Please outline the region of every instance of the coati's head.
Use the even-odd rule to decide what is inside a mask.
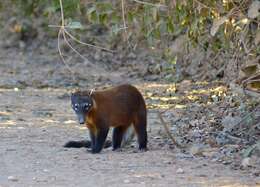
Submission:
[[[77,92],[71,94],[71,105],[77,116],[80,124],[84,124],[86,120],[86,116],[87,114],[91,109],[93,105],[93,101],[91,97],[91,94],[88,92],[77,91]]]

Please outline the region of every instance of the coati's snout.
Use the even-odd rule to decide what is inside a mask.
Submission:
[[[83,96],[75,94],[72,94],[71,97],[71,103],[72,107],[76,114],[78,118],[78,120],[80,124],[84,124],[86,121],[86,116],[90,110],[92,106],[92,99],[88,96]]]
[[[78,120],[80,124],[84,124],[85,122],[85,114],[77,114]]]

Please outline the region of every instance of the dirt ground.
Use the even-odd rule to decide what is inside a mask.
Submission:
[[[156,111],[151,109],[148,112],[148,135],[149,143],[147,152],[137,153],[135,147],[123,148],[121,152],[114,152],[110,149],[104,149],[101,154],[90,154],[84,149],[67,149],[62,146],[69,140],[79,140],[88,138],[87,129],[77,123],[76,118],[70,106],[69,94],[72,88],[63,86],[69,84],[69,76],[64,66],[58,62],[57,54],[53,54],[55,61],[51,63],[51,55],[46,60],[44,55],[30,56],[8,50],[0,52],[0,72],[2,76],[0,83],[0,159],[0,187],[23,186],[135,186],[185,186],[189,187],[212,186],[240,187],[245,186],[260,186],[260,178],[242,170],[235,170],[226,165],[220,164],[205,158],[195,157],[171,148],[165,141],[165,137],[161,133],[164,129],[158,121]],[[149,91],[149,84],[124,77],[125,72],[111,71],[106,74],[97,66],[84,74],[83,68],[89,65],[77,63],[74,67],[84,79],[80,79],[80,85],[92,87],[106,83],[131,82],[144,92]]]
[[[87,129],[78,125],[70,108],[69,97],[61,98],[68,91],[57,89],[26,89],[21,91],[7,90],[0,90],[1,98],[1,113],[5,115],[5,121],[1,123],[0,166],[0,183],[2,187],[13,186],[177,186],[257,186],[257,178],[251,177],[244,173],[237,171],[233,171],[226,166],[214,163],[204,159],[190,157],[175,150],[171,150],[166,146],[161,146],[161,139],[158,135],[158,131],[161,127],[154,123],[157,119],[153,113],[149,113],[149,151],[142,153],[135,153],[136,148],[126,148],[119,152],[113,152],[109,149],[105,149],[101,154],[94,154],[87,153],[85,149],[67,149],[62,147],[67,140],[77,140],[86,138]]]

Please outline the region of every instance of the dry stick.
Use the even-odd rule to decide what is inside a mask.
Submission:
[[[154,6],[159,7],[163,7],[167,8],[167,6],[165,5],[160,4],[156,4],[145,2],[138,0],[131,0],[137,3],[139,3],[145,5]]]
[[[103,47],[93,45],[91,44],[85,43],[79,40],[68,32],[65,28],[64,31],[70,38],[79,43],[83,45],[90,46],[88,47],[93,47],[99,49],[107,51],[112,53],[116,51],[114,51]]]
[[[259,103],[254,109],[254,110],[249,113],[240,120],[235,126],[237,127],[239,125],[249,117],[255,112],[256,112],[257,108],[258,110]],[[238,131],[238,132],[242,132],[240,131],[242,130]]]
[[[172,141],[174,145],[175,144],[178,148],[182,148],[184,147],[180,145],[175,139],[172,135],[168,127],[161,114],[162,113],[158,113],[158,116],[161,122],[161,125],[162,123],[164,127],[167,134]]]
[[[65,23],[64,17],[63,8],[62,0],[60,0],[61,16],[61,20],[62,22],[61,29],[64,29]]]
[[[61,16],[61,22],[62,22],[59,30],[58,37],[58,49],[60,56],[62,60],[62,61],[71,74],[73,79],[73,82],[76,82],[75,74],[74,72],[69,66],[66,62],[60,48],[60,44],[61,34],[64,35],[64,29],[65,31],[64,25],[65,23],[64,18],[63,7],[62,0],[60,0]]]
[[[81,44],[86,45],[92,47],[93,47],[104,50],[111,52],[113,52],[114,51],[101,47],[100,47],[93,45],[82,42],[69,33],[69,32],[65,29],[70,27],[65,26],[65,22],[63,8],[62,0],[59,0],[60,4],[61,12],[61,24],[60,26],[56,25],[50,25],[50,27],[57,27],[59,28],[58,37],[58,48],[59,54],[62,60],[62,61],[71,74],[74,82],[76,82],[76,80],[74,71],[70,68],[68,64],[67,64],[63,54],[62,53],[60,46],[61,35],[63,38],[68,46],[77,54],[82,58],[85,60],[86,60],[86,57],[85,57],[78,52],[69,42],[67,39],[66,34],[73,40]]]
[[[60,42],[61,34],[64,34],[64,30],[60,29],[58,35],[58,49],[60,56],[62,60],[62,61],[66,67],[70,72],[73,78],[74,83],[76,81],[74,71],[69,67],[64,58],[60,48]]]
[[[128,45],[129,46],[130,46],[130,42],[129,44],[127,29],[126,30],[127,27],[125,17],[125,0],[121,0],[121,3],[122,15],[124,27],[124,41],[127,41]]]
[[[77,54],[83,59],[87,61],[87,58],[85,57],[81,54],[80,53],[80,52],[73,47],[67,39],[66,34],[66,30],[65,32],[64,30],[63,35],[64,40],[69,47]]]

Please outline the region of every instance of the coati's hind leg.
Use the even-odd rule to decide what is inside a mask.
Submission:
[[[124,134],[128,128],[130,126],[120,126],[118,127],[114,127],[113,130],[112,139],[112,143],[113,151],[121,147],[121,145]]]
[[[143,112],[143,113],[138,114],[135,119],[133,125],[136,132],[139,146],[139,150],[146,150],[147,148],[147,129],[146,131],[147,124],[146,113]]]

